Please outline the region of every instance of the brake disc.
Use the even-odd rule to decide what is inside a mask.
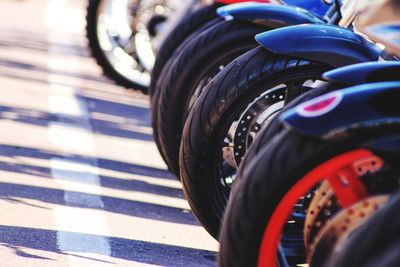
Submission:
[[[315,237],[332,215],[340,209],[340,205],[335,197],[334,192],[327,181],[324,181],[320,186],[315,192],[310,204],[307,210],[306,218],[304,226],[304,243],[306,248],[308,249],[313,241]]]
[[[373,156],[369,158],[354,162],[353,167],[367,189],[371,196],[358,202],[354,203],[351,207],[343,209],[336,198],[333,190],[328,181],[322,182],[314,192],[310,204],[307,208],[304,230],[304,242],[307,249],[307,262],[312,263],[312,266],[321,266],[335,246],[339,246],[352,232],[384,205],[387,201],[389,196],[399,185],[399,177],[392,169],[385,165],[383,161],[377,157]]]
[[[310,247],[307,257],[308,258],[307,262],[311,263],[312,266],[321,266],[337,245],[340,246],[344,240],[348,238],[350,234],[381,208],[389,199],[389,195],[383,195],[377,196],[370,197],[362,201],[358,202],[346,209],[339,211],[333,218],[328,221],[315,238],[312,245]]]
[[[253,141],[256,135],[263,125],[267,123],[283,108],[287,85],[280,84],[262,94],[249,104],[245,111],[242,114],[236,126],[233,141],[233,148],[235,163],[238,167],[246,151]]]

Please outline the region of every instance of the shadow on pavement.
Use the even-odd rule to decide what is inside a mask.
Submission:
[[[156,204],[107,196],[100,196],[105,207],[93,206],[90,201],[91,200],[99,196],[97,195],[73,191],[68,191],[69,201],[68,205],[65,201],[65,191],[60,189],[45,188],[43,187],[10,183],[0,183],[0,198],[11,201],[15,199],[22,198],[37,200],[46,203],[82,208],[95,209],[107,211],[113,213],[122,214],[142,218],[175,223],[193,225],[199,225],[189,210],[172,207]],[[75,198],[78,203],[74,204]],[[87,203],[84,201],[88,199]]]
[[[19,147],[8,145],[0,145],[0,155],[5,157],[14,158],[22,157],[29,158],[44,159],[49,161],[54,160],[63,160],[74,163],[91,165],[98,168],[115,171],[125,174],[130,174],[153,177],[171,180],[177,180],[170,173],[165,170],[131,163],[124,162],[101,158],[95,158],[84,156],[60,153],[25,147]],[[109,188],[130,191],[142,192],[161,195],[178,198],[182,198],[183,194],[181,189],[173,188],[161,185],[153,184],[138,180],[126,178],[126,179],[103,175],[99,175],[101,186]],[[0,159],[0,170],[19,173],[48,178],[52,178],[51,167],[36,166],[29,164],[22,160],[11,162],[5,162]],[[66,177],[78,177],[83,176],[88,173],[71,170],[55,170],[64,172]],[[84,180],[80,180],[81,184],[86,182]],[[51,162],[47,162],[47,165],[50,166]]]
[[[94,158],[86,156],[79,155],[67,153],[63,153],[47,150],[28,147],[23,147],[10,145],[0,144],[0,155],[7,157],[26,157],[50,160],[50,159],[55,158],[62,158],[84,162],[89,162],[97,161],[97,167],[129,174],[134,174],[153,177],[154,178],[159,178],[171,180],[176,180],[176,178],[166,170],[154,167],[147,166],[126,162],[103,158]],[[43,172],[45,174],[49,172]]]
[[[119,103],[111,102],[92,98],[89,100],[93,103],[92,106],[94,107],[93,112],[105,114],[104,117],[113,116],[120,118],[120,121],[107,120],[100,118],[102,116],[98,114],[98,118],[89,117],[91,127],[93,132],[104,135],[146,141],[153,141],[153,137],[152,134],[135,130],[139,127],[149,127],[150,121],[148,110],[140,107],[136,107]],[[10,120],[18,122],[40,126],[47,127],[52,123],[67,123],[72,126],[82,124],[82,118],[73,116],[63,115],[58,115],[47,112],[14,107],[0,106],[0,119]]]
[[[127,191],[147,193],[176,198],[183,198],[183,193],[181,189],[174,188],[150,183],[143,181],[131,179],[124,179],[103,175],[99,175],[102,187],[115,189]],[[33,177],[52,178],[51,169],[47,167],[35,166],[29,164],[25,164],[6,162],[0,162],[0,170],[9,172],[20,173],[35,176]],[[87,172],[73,171],[74,170],[57,169],[53,168],[53,171],[61,171],[67,177],[83,177],[88,174]],[[76,180],[76,178],[70,178],[72,179],[65,178],[66,181]],[[85,184],[85,182],[82,178],[78,183]],[[76,163],[68,158],[66,162]],[[54,158],[58,160],[66,160],[62,158]],[[81,160],[78,164],[82,164]]]
[[[83,86],[95,87],[111,83],[104,77],[86,72],[50,68],[45,64],[28,62],[5,57],[0,59],[0,68],[6,71],[0,76],[22,81],[27,87],[31,81],[45,86],[49,85],[48,74],[54,74],[58,79],[50,82],[54,85],[60,85],[74,88],[74,81],[81,78],[83,87],[76,88],[79,93],[75,96],[87,106],[89,119],[9,106],[0,106],[0,120],[8,120],[47,128],[52,123],[66,123],[72,127],[90,124],[90,130],[101,135],[144,141],[153,141],[150,128],[150,114],[148,108],[130,103],[126,95],[124,101],[113,101],[107,98],[112,92],[105,93],[97,99],[89,93],[102,91]],[[70,238],[106,238],[109,244],[112,257],[129,261],[166,266],[199,266],[214,266],[215,253],[210,251],[129,239],[70,232],[0,225],[0,245],[12,250],[19,256],[43,261],[51,259],[51,254],[47,257],[32,254],[23,250],[23,248],[52,252],[65,255],[57,246],[57,236],[61,234]],[[6,171],[2,175],[12,172],[26,174],[33,179],[39,177],[52,178],[51,160],[56,159],[81,163],[106,170],[118,172],[118,177],[107,176],[99,176],[102,187],[135,192],[147,193],[175,198],[182,198],[182,190],[150,183],[141,180],[117,178],[126,174],[146,176],[159,179],[175,180],[176,178],[163,169],[104,158],[95,158],[28,147],[20,147],[9,145],[0,145],[0,170]],[[190,211],[170,206],[142,201],[126,199],[120,197],[97,195],[86,193],[15,183],[0,182],[0,199],[22,205],[29,205],[39,208],[47,209],[42,203],[46,203],[85,209],[103,210],[112,213],[160,221],[189,225],[198,225]],[[44,54],[87,58],[89,54],[86,48],[80,45],[56,43],[47,41],[44,34],[27,31],[0,29],[0,49],[9,48],[40,52]],[[73,253],[87,253],[104,255],[103,251],[90,246],[75,248],[70,251],[72,257],[87,257]],[[59,170],[67,173],[60,178],[75,182],[86,173],[72,170]],[[88,200],[100,196],[104,206],[95,206]],[[41,159],[39,165],[23,158]],[[67,195],[69,197],[68,205],[65,199]],[[33,205],[29,200],[37,200]],[[74,199],[79,200],[74,205]],[[90,258],[95,261],[103,260]],[[83,178],[80,183],[85,184]]]
[[[0,66],[17,69],[22,69],[34,71],[38,72],[42,72],[48,74],[53,74],[82,79],[85,80],[101,82],[107,82],[106,78],[105,78],[101,76],[81,73],[77,72],[69,71],[57,70],[53,68],[50,68],[43,66],[29,63],[20,61],[6,59],[2,58],[0,61]]]
[[[46,35],[31,31],[12,28],[0,27],[0,47],[7,48],[17,48],[24,49],[33,50],[37,52],[42,52],[48,54],[54,53],[57,55],[61,55],[65,56],[67,55],[85,57],[90,57],[90,53],[86,47],[81,45],[60,43],[52,41],[51,46],[56,48],[49,51],[48,46],[49,48],[50,43],[46,38]],[[30,38],[26,38],[27,35]]]
[[[80,247],[75,250],[72,244],[69,253],[60,251],[57,246],[57,236],[62,235],[68,238],[75,239],[73,238],[86,239],[105,238],[110,245],[111,257],[128,261],[165,266],[191,266],[195,262],[197,266],[214,266],[215,253],[210,251],[182,247],[143,241],[120,238],[78,233],[63,231],[55,231],[40,229],[10,226],[0,226],[0,246],[5,246],[14,249],[17,254],[24,257],[34,258],[39,256],[25,253],[20,249],[27,248],[43,251],[47,251],[65,255],[66,254],[75,257],[83,257],[74,254],[73,252],[103,255],[104,251],[95,247],[91,246]],[[43,256],[38,258],[43,260]],[[97,259],[88,258],[92,260]],[[50,258],[44,258],[50,260]]]

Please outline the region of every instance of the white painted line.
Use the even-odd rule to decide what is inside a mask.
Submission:
[[[97,168],[86,163],[59,158],[51,158],[51,172],[52,178],[56,180],[63,188],[65,190],[64,197],[65,202],[69,205],[82,206],[86,208],[103,208],[104,205],[101,199],[98,195],[102,192],[99,178],[97,174]],[[82,188],[80,187],[85,186],[85,194],[81,193],[76,193],[77,189]]]
[[[47,0],[46,9],[44,20],[45,27],[56,32],[61,30],[61,31],[69,33],[81,33],[83,28],[85,24],[85,15],[82,11],[77,9],[73,9],[68,6],[67,0]]]
[[[76,98],[66,95],[62,92],[60,93],[58,92],[59,86],[53,86],[53,87],[49,89],[53,92],[57,92],[50,95],[49,100],[49,109],[56,113],[57,114],[62,114],[68,116],[74,117],[78,117],[86,115],[87,114],[82,114],[83,110],[80,103],[76,101]]]
[[[57,234],[59,250],[66,252],[85,253],[89,253],[101,255],[110,255],[110,246],[107,239],[100,235],[107,226],[107,223],[103,215],[95,212],[91,212],[86,209],[82,209],[69,207],[62,207],[56,210],[56,215],[60,222],[61,222],[59,230],[62,230]],[[79,232],[75,230],[79,228]]]
[[[97,159],[91,159],[86,161],[66,158],[51,158],[51,174],[53,179],[58,183],[64,191],[64,199],[66,206],[72,207],[58,207],[55,211],[56,222],[58,230],[57,235],[57,244],[60,250],[69,254],[68,258],[69,266],[81,266],[84,258],[71,256],[74,254],[87,257],[89,252],[91,258],[95,258],[111,255],[111,249],[106,237],[109,235],[106,217],[98,212],[88,212],[88,208],[102,209],[104,205],[100,196],[102,190],[97,168]],[[75,115],[80,114],[73,123],[58,122],[50,123],[48,131],[49,138],[52,143],[62,151],[75,154],[84,153],[94,154],[94,143],[87,112],[79,101],[75,95],[59,94],[53,91],[53,95],[49,99],[49,111],[53,114],[57,115],[61,117],[66,115]],[[76,187],[81,187],[85,185],[86,194],[74,192]],[[59,103],[68,103],[69,105],[55,105],[54,98]],[[67,108],[71,105],[74,109],[73,113]],[[90,262],[90,265],[100,263]],[[105,262],[100,262],[104,267]]]
[[[61,122],[55,122],[49,124],[49,138],[52,143],[68,152],[73,152],[79,153],[90,152],[94,150],[94,143],[92,135],[90,130],[86,128],[76,126]]]
[[[57,228],[57,243],[59,250],[66,253],[69,266],[107,266],[110,261],[111,248],[107,238],[109,234],[106,216],[99,211],[105,206],[101,197],[102,189],[97,167],[97,162],[95,158],[84,159],[56,157],[51,159],[51,175],[64,191],[64,199],[65,205],[55,208],[55,217]],[[79,97],[79,89],[66,86],[57,85],[61,76],[54,74],[49,74],[48,80],[50,93],[48,104],[48,111],[60,119],[49,124],[48,135],[49,140],[64,153],[95,155],[94,142],[86,105]],[[83,25],[80,20],[74,25],[74,19],[69,16],[70,9],[66,0],[48,0],[45,19],[45,24],[48,30],[47,38],[49,43],[48,51],[57,52],[58,47],[50,44],[59,42],[57,30],[74,33],[79,25]],[[72,63],[65,65],[62,60],[55,58],[50,58],[48,62],[48,68],[56,73],[59,69],[79,73],[79,65]],[[79,193],[75,189],[85,187],[85,193]]]

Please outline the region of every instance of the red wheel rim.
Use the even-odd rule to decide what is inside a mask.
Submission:
[[[259,252],[258,263],[258,267],[269,267],[276,266],[276,262],[279,243],[281,238],[283,227],[293,211],[293,207],[301,197],[309,192],[312,187],[323,180],[327,179],[332,187],[339,201],[343,207],[347,207],[360,200],[368,196],[366,189],[359,179],[359,177],[351,167],[351,164],[364,158],[376,157],[373,153],[365,149],[358,149],[340,155],[321,164],[305,175],[287,192],[278,205],[271,217],[268,223],[263,235]],[[342,171],[346,173],[348,179],[343,181],[340,174]],[[346,186],[342,185],[346,182]]]

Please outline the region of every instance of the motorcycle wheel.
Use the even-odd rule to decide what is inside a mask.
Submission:
[[[127,88],[141,91],[147,94],[150,81],[150,74],[141,61],[138,52],[138,43],[142,48],[146,46],[146,51],[150,49],[150,29],[146,29],[153,21],[141,21],[138,17],[141,13],[156,12],[156,8],[149,12],[149,7],[144,5],[147,1],[140,0],[136,1],[126,0],[89,0],[86,12],[86,35],[92,55],[93,56],[105,75],[117,84]],[[168,15],[172,12],[165,8],[165,14],[158,14],[155,21],[162,23]],[[151,51],[149,57],[154,57]],[[138,36],[141,37],[139,42]],[[149,25],[141,25],[145,23]]]
[[[327,267],[343,267],[352,266],[369,267],[376,266],[387,267],[400,265],[400,254],[398,249],[400,244],[400,240],[398,233],[400,230],[400,217],[398,211],[400,207],[400,194],[397,193],[387,204],[364,224],[359,227],[349,238],[335,248],[332,252],[328,260],[323,265]]]
[[[338,90],[347,87],[347,85],[341,83],[335,82],[328,82],[315,89],[309,91],[297,97],[285,105],[282,109],[276,116],[271,119],[269,123],[264,126],[260,131],[252,144],[248,149],[245,154],[244,158],[241,162],[241,164],[247,164],[252,161],[253,158],[257,156],[260,150],[270,141],[282,131],[285,129],[284,125],[279,118],[279,114],[291,109],[301,103],[322,95],[332,91]]]
[[[159,93],[159,99],[154,101],[152,107],[152,122],[155,138],[159,146],[159,150],[166,162],[170,170],[179,177],[179,149],[183,127],[188,114],[192,106],[200,93],[209,81],[226,65],[233,59],[257,45],[254,36],[259,33],[266,30],[265,27],[251,23],[235,21],[226,21],[218,18],[206,25],[201,29],[191,35],[178,49],[171,59],[166,65],[157,83],[157,90]]]
[[[151,81],[149,93],[150,93],[152,123],[153,125],[153,134],[155,142],[164,161],[168,162],[167,157],[162,153],[161,144],[158,137],[158,127],[156,126],[157,118],[157,107],[160,94],[159,86],[157,86],[158,81],[163,70],[168,61],[180,45],[193,33],[200,29],[209,22],[214,20],[216,17],[216,9],[221,5],[217,4],[203,7],[185,16],[183,20],[177,25],[161,46],[158,52],[155,63],[151,75]],[[168,166],[169,170],[173,173],[173,170]]]
[[[158,99],[158,91],[156,85],[160,75],[164,67],[175,51],[185,40],[191,34],[209,22],[217,17],[216,9],[222,5],[219,4],[215,4],[203,7],[202,7],[192,13],[186,15],[182,20],[173,30],[168,36],[161,46],[157,54],[156,60],[154,66],[152,70],[151,75],[150,95],[152,104],[155,100],[153,99]]]
[[[354,202],[363,200],[363,195],[357,195],[356,190],[373,194],[392,193],[398,186],[399,163],[382,155],[378,155],[367,149],[363,148],[365,144],[378,138],[393,136],[398,129],[376,128],[354,135],[329,142],[314,138],[306,137],[287,130],[283,131],[265,146],[261,150],[259,154],[249,163],[241,166],[240,174],[235,182],[224,219],[220,240],[219,266],[273,266],[280,262],[287,262],[288,258],[283,257],[281,252],[277,258],[279,246],[292,242],[285,239],[285,228],[289,225],[301,224],[302,229],[310,229],[307,220],[300,216],[307,213],[313,215],[321,210],[320,206],[312,208],[304,204],[308,198],[316,195],[317,190],[326,177],[347,181],[351,181],[351,186],[339,182],[333,191],[336,201],[327,204],[329,213],[317,213],[325,218],[324,222],[329,223],[331,218],[340,211],[344,203],[350,205]],[[374,185],[367,184],[367,181],[382,181],[382,174],[397,178],[388,185],[384,183],[381,187]],[[288,264],[305,264],[306,255],[304,253]],[[304,230],[298,238],[303,244],[303,252],[306,238]],[[356,171],[355,175],[351,172],[344,173],[350,167]],[[314,228],[323,229],[324,225],[313,224]],[[355,196],[354,200],[344,199],[349,195]],[[320,196],[326,196],[326,191],[320,190]],[[345,194],[341,191],[344,187],[348,189]],[[298,219],[294,219],[294,210],[297,215]],[[331,208],[338,207],[337,211]]]
[[[297,95],[311,89],[307,84],[319,79],[324,72],[332,68],[328,65],[272,54],[260,46],[241,56],[223,69],[209,84],[195,104],[185,124],[180,152],[180,163],[181,179],[186,197],[195,215],[205,228],[213,237],[217,237],[225,208],[229,195],[240,161],[258,130],[263,126],[257,122],[262,116],[266,122],[274,116],[283,106],[288,95]],[[262,102],[265,113],[253,111],[246,113],[246,108]]]

